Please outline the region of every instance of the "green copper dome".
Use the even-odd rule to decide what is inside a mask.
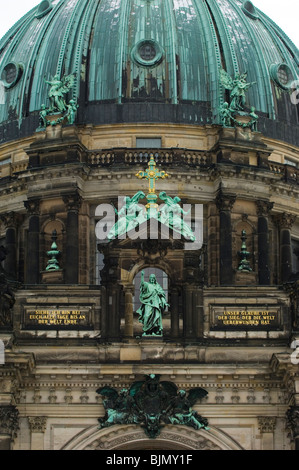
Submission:
[[[299,51],[283,31],[249,1],[233,0],[56,0],[50,1],[44,0],[20,20],[0,41],[1,79],[5,87],[5,103],[0,105],[0,138],[2,142],[32,134],[38,126],[39,113],[43,104],[48,105],[49,87],[45,81],[56,75],[61,77],[75,73],[75,82],[69,97],[77,100],[79,106],[76,119],[76,125],[124,122],[169,122],[199,124],[220,124],[219,107],[227,100],[228,92],[220,82],[220,69],[224,69],[232,77],[247,72],[248,82],[254,82],[246,94],[248,106],[254,107],[259,117],[259,130],[266,135],[299,145],[298,107],[291,102],[292,86],[298,75]]]

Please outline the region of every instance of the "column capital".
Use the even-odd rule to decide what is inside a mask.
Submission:
[[[291,406],[288,410],[286,414],[287,426],[291,430],[293,439],[294,439],[299,436],[299,406]]]
[[[28,422],[32,433],[44,433],[46,429],[47,421],[47,417],[43,416],[39,416],[37,417],[28,417]]]
[[[275,429],[276,425],[276,417],[266,416],[262,416],[258,417],[258,427],[260,431],[260,433],[273,433]]]
[[[40,200],[38,199],[33,199],[25,201],[24,200],[24,205],[26,209],[30,216],[35,215],[39,216],[40,214]]]
[[[15,438],[16,436],[17,431],[19,428],[19,413],[16,407],[11,405],[10,406],[6,406],[0,407],[0,434],[6,434],[11,436],[11,438]]]
[[[215,202],[217,207],[219,211],[231,211],[236,199],[236,195],[232,194],[226,194],[220,189],[217,194]]]
[[[65,195],[63,197],[63,201],[65,204],[68,212],[71,211],[78,212],[82,204],[82,198],[77,191],[76,193]]]
[[[0,217],[1,222],[4,224],[5,228],[18,228],[16,227],[20,224],[22,216],[21,215],[14,212],[6,212],[8,213],[1,214]]]
[[[276,214],[274,217],[274,219],[276,223],[280,229],[291,229],[296,219],[296,216],[292,214],[286,213],[282,213],[280,214]]]
[[[274,203],[269,201],[258,200],[256,201],[257,211],[257,215],[260,216],[268,216],[272,209],[273,209]]]

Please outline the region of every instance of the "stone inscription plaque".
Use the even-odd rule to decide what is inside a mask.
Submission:
[[[231,307],[227,306],[220,306],[210,306],[211,329],[224,330],[247,330],[253,329],[258,330],[279,329],[281,322],[281,310],[279,306],[263,307],[258,308],[254,307],[235,306]]]
[[[44,308],[34,308],[36,309],[26,307],[24,311],[24,327],[28,329],[90,329],[92,326],[92,311],[91,307],[78,308],[74,307],[63,308],[59,309],[43,307]]]

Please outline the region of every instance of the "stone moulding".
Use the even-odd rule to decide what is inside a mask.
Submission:
[[[182,426],[167,425],[161,432],[160,436],[155,440],[149,439],[137,425],[120,425],[112,428],[105,428],[100,430],[95,426],[88,427],[75,436],[60,449],[63,450],[116,450],[145,449],[148,445],[152,450],[153,446],[157,449],[190,450],[244,450],[236,441],[219,429],[212,427],[208,430],[194,430],[186,429]]]

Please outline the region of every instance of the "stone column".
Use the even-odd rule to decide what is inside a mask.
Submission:
[[[40,211],[40,200],[29,200],[24,202],[25,207],[29,214],[29,225],[27,243],[26,270],[26,284],[39,284],[40,280]]]
[[[15,406],[10,405],[8,406],[4,406],[0,407],[0,450],[11,450],[12,444],[15,437],[18,429],[19,413]]]
[[[171,337],[174,338],[178,338],[179,336],[179,291],[177,287],[172,287],[170,293],[170,298],[171,320]]]
[[[44,450],[44,434],[46,429],[47,419],[47,418],[42,416],[40,417],[28,417],[28,420],[31,433],[31,450]]]
[[[280,267],[281,283],[287,283],[292,273],[292,257],[291,234],[291,228],[296,218],[297,217],[290,214],[284,213],[276,216],[276,221],[278,225],[280,233]]]
[[[269,243],[268,220],[268,216],[274,204],[267,201],[256,201],[258,217],[258,277],[260,285],[270,285],[269,253]]]
[[[193,319],[193,286],[187,285],[186,285],[184,289],[184,294],[185,300],[184,305],[185,309],[184,316],[184,337],[189,338],[193,338],[197,335],[195,335]]]
[[[4,262],[4,268],[10,279],[17,279],[17,228],[19,220],[19,216],[13,212],[9,212],[1,215],[1,220],[6,228],[5,247],[7,251],[6,258]]]
[[[232,237],[231,214],[231,210],[236,199],[236,195],[231,195],[223,194],[222,189],[218,193],[216,200],[216,204],[219,211],[220,225],[220,239],[219,243],[220,259],[220,285],[232,285],[233,283],[232,253]]]
[[[77,192],[75,194],[64,196],[63,200],[67,207],[66,242],[65,274],[65,284],[78,284],[79,280],[79,211],[82,201],[81,197]]]
[[[120,277],[119,266],[119,251],[112,253],[107,246],[107,250],[103,250],[105,258],[104,267],[101,273],[102,275],[102,306],[101,321],[103,336],[104,337],[111,340],[115,339],[116,341],[120,336],[120,321],[121,323],[119,303],[120,305],[120,290],[119,281]],[[126,299],[131,302],[131,297]]]
[[[124,288],[125,300],[125,329],[124,333],[126,337],[133,337],[133,304],[134,286],[125,286]]]
[[[295,447],[294,445],[294,450],[299,450],[299,406],[294,406],[290,407],[287,413],[286,417],[287,421],[287,425],[291,430],[292,438],[294,441]]]
[[[274,432],[276,424],[276,417],[271,417],[267,416],[265,417],[258,417],[258,426],[262,437],[262,441],[261,442],[262,446],[261,450],[274,450]]]

